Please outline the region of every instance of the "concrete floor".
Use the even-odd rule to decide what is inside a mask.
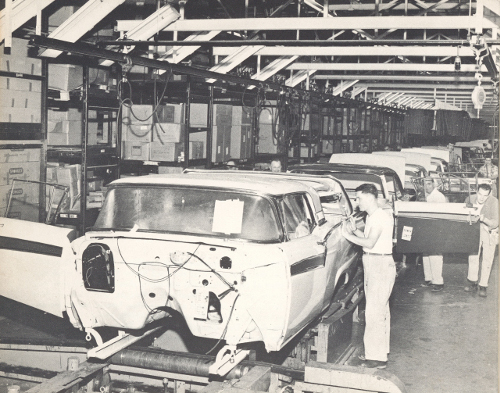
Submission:
[[[489,285],[487,298],[481,298],[476,294],[472,295],[463,290],[467,272],[467,259],[462,256],[445,257],[443,272],[445,287],[443,292],[434,292],[419,285],[423,282],[423,270],[421,265],[411,265],[397,280],[391,298],[391,350],[387,370],[399,377],[406,386],[409,393],[449,392],[458,393],[483,392],[498,392],[498,255],[496,258]],[[359,353],[363,353],[360,345]]]
[[[392,326],[391,337],[391,350],[387,371],[397,375],[406,386],[408,393],[425,393],[444,392],[449,393],[498,392],[498,256],[496,259],[490,281],[487,299],[463,291],[467,268],[467,261],[464,257],[456,256],[445,258],[444,271],[445,288],[443,292],[434,293],[420,285],[423,280],[422,266],[412,264],[398,277],[391,299]],[[0,305],[0,332],[3,337],[36,337],[41,338],[56,337],[68,339],[77,339],[82,334],[59,319],[40,312],[28,312],[16,303],[2,301]],[[357,333],[355,340],[359,345],[356,353],[362,353],[362,326],[354,323]],[[6,392],[8,384],[13,382],[0,379],[0,393]],[[347,364],[356,365],[361,362],[354,356]],[[24,390],[31,384],[19,383]]]

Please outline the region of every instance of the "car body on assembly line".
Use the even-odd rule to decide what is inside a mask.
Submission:
[[[95,328],[112,327],[125,332],[139,332],[152,322],[167,316],[172,310],[183,316],[192,335],[224,341],[232,350],[245,343],[262,341],[267,351],[278,351],[329,307],[337,286],[344,284],[347,269],[359,263],[361,249],[346,240],[340,233],[343,220],[353,212],[350,203],[325,217],[319,195],[313,188],[301,182],[275,178],[211,177],[203,173],[168,175],[153,175],[121,179],[110,183],[105,202],[94,227],[83,236],[71,242],[68,229],[1,218],[0,236],[21,239],[16,247],[5,245],[1,250],[1,272],[8,261],[9,285],[1,287],[0,294],[59,316],[66,312],[74,326],[98,338]],[[45,245],[42,266],[28,248],[18,247],[22,242]],[[34,288],[42,272],[47,281],[43,283],[44,299]],[[16,265],[37,273],[31,278],[16,270]],[[340,185],[341,198],[347,199]]]

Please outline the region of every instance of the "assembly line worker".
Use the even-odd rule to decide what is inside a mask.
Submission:
[[[480,226],[480,237],[478,253],[474,255],[469,255],[468,266],[468,277],[467,275],[468,284],[464,289],[468,292],[475,292],[478,288],[479,283],[479,296],[483,297],[487,297],[487,288],[493,262],[496,246],[498,242],[498,228],[499,224],[498,205],[498,199],[491,195],[491,186],[487,184],[480,184],[476,195],[471,196],[466,199],[466,203],[472,204],[476,209],[475,214],[479,216]],[[479,275],[479,257],[482,249],[482,256],[481,271]]]
[[[280,160],[278,159],[274,159],[270,164],[270,168],[271,172],[282,172],[282,165]]]
[[[371,368],[386,368],[390,344],[390,321],[389,298],[396,278],[396,269],[392,254],[392,240],[394,221],[392,216],[377,205],[378,192],[374,184],[362,184],[356,190],[356,200],[361,211],[367,212],[366,224],[363,232],[355,227],[354,222],[346,221],[343,226],[342,234],[349,241],[363,247],[364,288],[366,299],[364,344],[365,348],[365,355],[360,357],[364,362],[361,366]]]
[[[486,158],[483,166],[480,168],[478,172],[481,177],[483,177],[491,179],[492,183],[492,195],[496,197],[497,196],[496,189],[497,191],[498,178],[499,174],[498,173],[498,168],[497,166],[492,164],[492,159],[490,158]]]
[[[442,291],[444,287],[444,283],[442,274],[443,266],[443,255],[423,255],[424,280],[426,281],[421,285],[424,287],[431,287],[434,292]],[[426,202],[435,203],[443,203],[447,202],[446,198],[435,186],[434,180],[431,176],[424,179],[424,186],[426,197]]]

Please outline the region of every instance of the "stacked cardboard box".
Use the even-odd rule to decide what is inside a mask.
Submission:
[[[0,76],[0,122],[23,123],[40,123],[41,119],[41,82],[20,78],[6,77]]]
[[[80,210],[81,188],[81,165],[77,164],[75,165],[51,166],[47,166],[47,182],[57,184],[68,187],[68,194],[61,204],[61,212],[65,213],[69,212],[78,213]],[[46,205],[47,210],[51,207],[53,210],[58,205],[63,194],[62,190],[56,190],[55,194],[52,200],[52,206],[47,206],[51,196],[51,188],[47,186]]]
[[[236,159],[245,159],[251,157],[252,141],[252,123],[253,111],[250,109],[244,108],[240,106],[232,106],[232,119],[231,142],[230,157]]]
[[[122,153],[123,159],[136,160],[148,160],[153,126],[153,109],[152,105],[133,105],[132,107],[122,106],[122,136],[123,144]]]
[[[213,114],[214,121],[212,143],[212,162],[225,162],[231,158],[230,152],[231,144],[232,109],[232,105],[218,104],[213,104]]]
[[[207,128],[208,110],[208,104],[200,103],[190,103],[190,115],[189,124],[191,128]]]
[[[189,159],[206,159],[206,151],[207,135],[207,131],[199,132],[191,133],[189,137],[190,138]]]
[[[0,47],[0,53],[3,53],[0,57],[0,70],[4,71],[41,76],[41,59],[29,57],[29,53],[28,40],[13,38],[12,45],[10,49],[10,54],[5,54],[4,49],[4,42]]]
[[[83,70],[82,66],[66,64],[58,64],[50,63],[48,70],[48,87],[51,89],[63,91],[70,91],[78,88],[82,86],[83,82]]]
[[[82,137],[82,114],[76,108],[71,108],[68,110],[60,111],[49,109],[48,114],[47,128],[48,132],[47,137],[47,141],[49,145],[80,145]]]
[[[277,154],[277,145],[276,141],[273,136],[273,134],[276,130],[279,125],[276,115],[276,108],[272,107],[266,107],[262,109],[259,115],[259,132],[257,149],[258,153]]]
[[[170,162],[183,160],[184,150],[184,137],[185,133],[184,112],[184,104],[168,104],[158,107],[155,117],[155,123],[153,128],[152,141],[150,147],[150,160],[157,161],[166,161]]]
[[[14,181],[14,179],[40,181],[40,168],[41,148],[36,148],[6,149],[2,148],[0,151],[0,215],[24,220],[33,221],[38,221],[39,217],[39,202],[40,186],[35,183],[30,183],[19,181]],[[6,211],[10,201],[9,212]]]

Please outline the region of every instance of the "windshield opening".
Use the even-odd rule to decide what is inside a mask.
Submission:
[[[264,197],[223,190],[202,189],[191,187],[159,187],[130,185],[124,187],[120,186],[109,190],[103,207],[95,224],[95,229],[113,229],[176,233],[181,234],[212,236],[258,241],[271,242],[280,240],[280,233],[270,201]]]

